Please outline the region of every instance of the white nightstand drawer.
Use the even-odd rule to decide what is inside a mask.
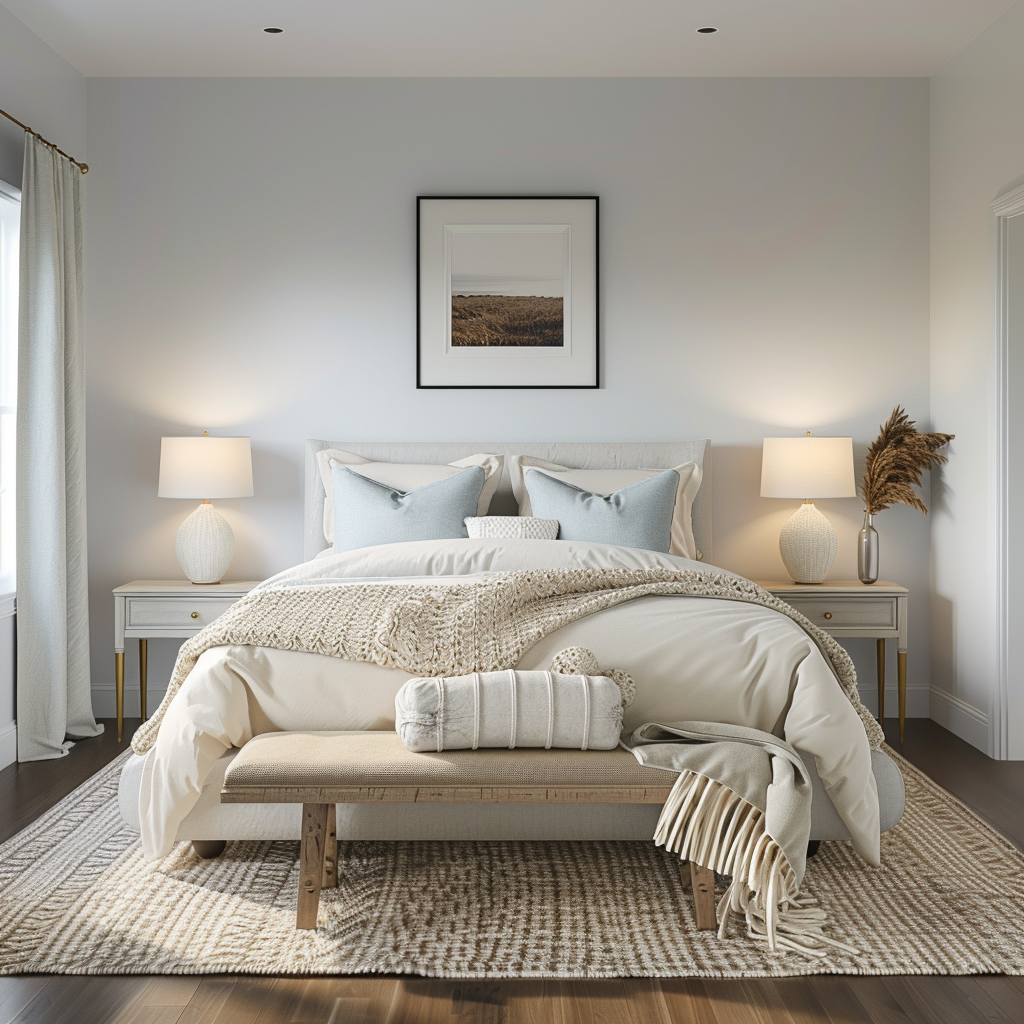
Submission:
[[[185,597],[165,598],[154,597],[138,598],[127,597],[126,602],[126,629],[141,629],[145,628],[164,629],[181,628],[198,630],[211,622],[236,602],[234,598]]]
[[[875,598],[856,597],[812,597],[801,594],[786,594],[784,599],[803,614],[814,624],[826,629],[875,629],[897,629],[897,603],[895,597],[883,596]]]

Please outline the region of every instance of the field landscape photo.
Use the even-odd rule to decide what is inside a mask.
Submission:
[[[549,348],[565,347],[564,320],[564,272],[566,236],[564,230],[523,226],[489,226],[465,231],[454,230],[451,235],[451,346],[464,348],[537,347]]]

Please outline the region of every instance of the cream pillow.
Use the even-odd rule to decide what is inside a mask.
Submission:
[[[663,473],[666,469],[574,469],[529,456],[515,456],[510,459],[509,469],[512,487],[518,506],[520,516],[532,516],[532,508],[524,477],[526,469],[534,468],[564,482],[595,494],[608,495]],[[679,478],[671,528],[671,544],[669,553],[692,559],[698,559],[700,555],[696,548],[692,527],[692,504],[701,483],[701,471],[695,462],[689,462],[673,467]]]
[[[479,466],[484,470],[485,478],[478,502],[477,513],[480,517],[486,514],[501,477],[504,457],[499,455],[478,454],[444,465],[386,463],[366,459],[352,453],[337,449],[324,449],[315,454],[325,493],[323,528],[325,538],[333,547],[335,522],[332,471],[333,465],[341,465],[358,474],[401,491],[406,492],[454,475],[470,467]]]
[[[470,539],[533,539],[556,540],[559,532],[559,521],[555,520],[521,516],[486,516],[466,518],[465,523]]]
[[[482,748],[615,749],[619,742],[623,712],[623,694],[616,682],[610,677],[512,669],[449,677],[413,678],[404,683],[395,696],[396,729],[406,749],[419,752]]]

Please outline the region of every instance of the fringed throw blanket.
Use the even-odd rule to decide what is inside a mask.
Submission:
[[[688,722],[667,725],[651,723],[642,726],[623,742],[642,764],[680,773],[662,812],[654,839],[658,845],[732,879],[718,909],[719,937],[726,937],[732,918],[745,919],[748,936],[766,941],[771,950],[794,950],[814,956],[825,956],[829,945],[854,953],[855,949],[824,934],[825,913],[799,897],[810,830],[811,786],[806,767],[793,747],[776,737],[755,729],[714,723]]]
[[[857,710],[872,748],[880,746],[884,734],[858,699],[854,666],[843,648],[794,609],[748,580],[713,571],[652,569],[532,570],[494,573],[467,581],[428,583],[336,583],[257,588],[182,646],[163,701],[155,714],[135,734],[131,747],[140,755],[152,748],[166,709],[203,652],[222,645],[247,645],[321,654],[354,661],[363,661],[427,676],[456,675],[513,668],[525,651],[545,635],[594,612],[645,596],[671,596],[716,598],[760,605],[792,618],[814,639],[831,666],[844,692]]]

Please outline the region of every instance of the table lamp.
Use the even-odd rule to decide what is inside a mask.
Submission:
[[[233,533],[229,524],[211,503],[210,499],[253,496],[253,486],[250,443],[249,437],[211,437],[205,431],[202,437],[161,437],[158,496],[168,498],[201,498],[203,503],[183,521],[177,533],[175,547],[178,561],[186,576],[195,584],[215,584],[220,582],[230,563],[234,549]]]
[[[853,464],[852,437],[811,437],[809,431],[806,437],[764,437],[760,496],[774,498],[803,498],[804,502],[782,529],[779,541],[780,552],[787,570],[794,581],[800,583],[822,583],[834,562],[837,550],[837,535],[828,520],[814,505],[812,498],[856,497]]]

